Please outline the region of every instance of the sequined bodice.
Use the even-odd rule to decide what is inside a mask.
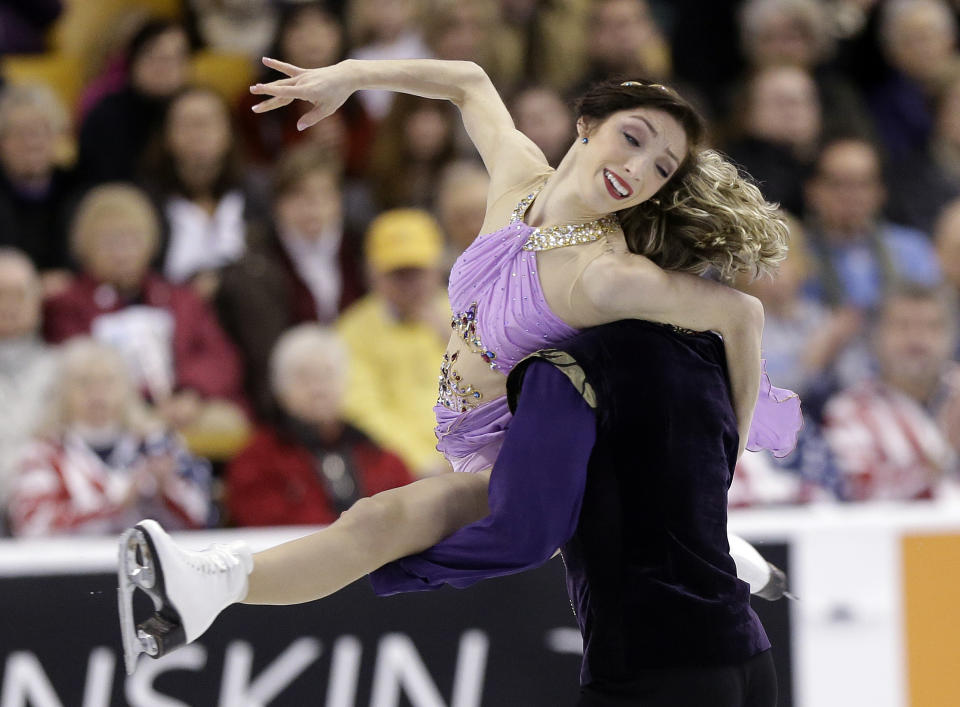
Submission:
[[[450,274],[449,297],[453,312],[452,327],[463,340],[467,349],[482,358],[489,367],[505,375],[524,357],[541,348],[557,345],[578,332],[550,311],[538,277],[537,251],[594,241],[616,228],[616,218],[608,217],[588,224],[534,228],[523,222],[523,216],[536,195],[536,191],[524,198],[514,211],[510,223],[500,230],[478,236],[456,261]],[[439,403],[452,410],[461,412],[483,402],[481,393],[457,374],[457,363],[467,353],[455,352],[446,356],[441,370]]]

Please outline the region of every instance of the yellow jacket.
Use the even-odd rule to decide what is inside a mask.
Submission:
[[[446,463],[435,447],[433,407],[437,401],[439,368],[448,342],[428,323],[407,323],[397,320],[384,300],[374,293],[362,298],[344,312],[336,326],[350,353],[350,378],[345,399],[345,417],[382,446],[398,454],[414,474],[421,475],[441,470]],[[449,311],[445,290],[438,290],[437,306]]]

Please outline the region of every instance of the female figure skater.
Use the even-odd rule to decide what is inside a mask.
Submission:
[[[156,657],[201,634],[223,608],[237,601],[259,604],[299,603],[323,597],[393,560],[421,551],[463,526],[486,516],[488,477],[510,419],[505,393],[505,375],[524,355],[570,338],[580,329],[626,318],[642,318],[698,331],[715,330],[723,336],[741,451],[749,443],[782,453],[789,449],[800,421],[797,403],[787,392],[765,387],[756,421],[751,425],[761,381],[759,347],[763,317],[758,300],[696,275],[714,265],[725,278],[738,271],[762,272],[784,257],[786,228],[758,192],[715,152],[700,148],[703,124],[689,104],[664,86],[633,81],[604,83],[590,90],[579,102],[578,140],[554,171],[537,148],[518,130],[488,77],[473,63],[429,60],[349,61],[310,71],[266,58],[264,63],[289,77],[250,90],[271,97],[254,107],[260,113],[303,99],[315,105],[298,123],[303,130],[333,112],[357,89],[379,88],[450,100],[459,106],[466,128],[492,177],[483,232],[453,267],[450,288],[454,330],[442,366],[437,412],[439,447],[457,471],[478,472],[433,477],[359,501],[329,528],[252,556],[245,546],[216,547],[198,554],[179,549],[153,521],[144,521],[121,537],[120,606],[128,671],[141,651]],[[150,593],[158,613],[135,629],[130,598],[136,586]]]

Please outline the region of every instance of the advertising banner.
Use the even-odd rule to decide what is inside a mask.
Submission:
[[[102,572],[0,577],[0,606],[4,607],[0,648],[0,707],[256,707],[260,705],[342,707],[562,707],[576,703],[582,646],[564,586],[562,564],[557,558],[534,572],[482,582],[466,591],[450,589],[377,598],[365,579],[330,597],[306,605],[282,607],[232,606],[201,640],[158,661],[143,657],[133,677],[125,674],[117,624],[116,577]],[[758,601],[775,643],[788,646],[787,637],[772,635],[786,628],[786,609]],[[150,602],[142,596],[137,615],[146,615]],[[788,652],[777,663],[789,667]]]

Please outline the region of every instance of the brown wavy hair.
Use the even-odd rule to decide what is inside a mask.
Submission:
[[[766,201],[752,180],[718,152],[704,147],[706,132],[704,120],[691,105],[672,89],[661,84],[617,78],[592,85],[576,103],[577,116],[589,122],[601,122],[614,113],[639,107],[660,110],[675,118],[686,134],[689,146],[687,155],[671,178],[652,199],[617,213],[628,246],[632,252],[648,257],[663,269],[701,274],[712,271],[728,282],[741,273],[754,277],[773,271],[786,254],[788,230],[777,205]]]

